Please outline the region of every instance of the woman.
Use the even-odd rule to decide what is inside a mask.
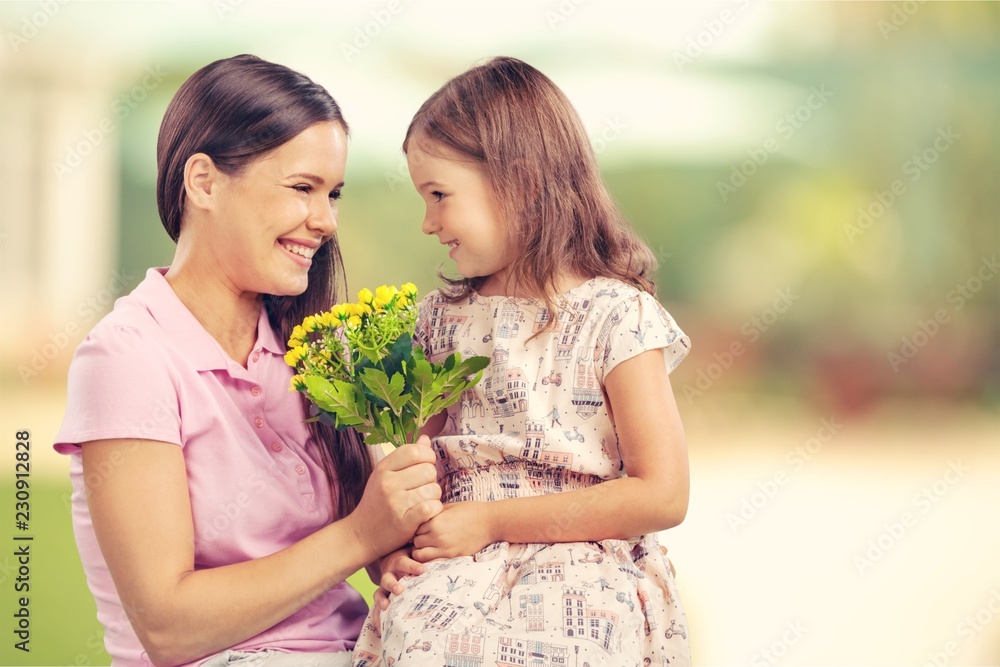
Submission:
[[[283,363],[284,344],[294,323],[336,302],[336,285],[342,271],[336,239],[337,201],[343,188],[348,128],[335,101],[320,85],[284,67],[245,55],[211,63],[183,83],[166,111],[157,146],[157,198],[161,220],[178,247],[169,269],[150,269],[144,281],[98,324],[78,348],[69,372],[67,412],[55,448],[72,456],[73,520],[78,546],[113,665],[346,664],[367,612],[363,599],[343,581],[350,574],[410,540],[418,525],[441,510],[432,453],[426,441],[395,451],[375,466],[360,439],[306,420],[303,399],[288,389],[292,371]]]

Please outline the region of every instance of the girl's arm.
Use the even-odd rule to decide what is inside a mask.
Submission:
[[[427,442],[395,451],[377,465],[355,512],[268,557],[204,570],[194,571],[194,534],[184,457],[179,446],[157,441],[103,440],[83,443],[83,463],[89,509],[96,536],[127,615],[150,659],[157,665],[176,665],[228,648],[280,622],[346,578],[358,568],[407,541],[416,527],[440,509],[440,489],[435,481],[434,456]]]
[[[647,351],[617,365],[605,378],[605,390],[616,426],[627,477],[608,481],[583,490],[488,502],[467,502],[445,505],[443,512],[422,525],[414,538],[414,558],[424,562],[436,558],[472,554],[493,542],[564,542],[621,539],[664,530],[679,524],[686,515],[689,495],[689,476],[687,452],[682,426],[663,360],[663,349]]]

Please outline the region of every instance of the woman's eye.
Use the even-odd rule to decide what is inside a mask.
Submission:
[[[312,186],[308,185],[296,185],[291,187],[298,192],[304,193],[308,193],[312,190]]]
[[[329,199],[332,201],[336,201],[342,199],[343,195],[342,196],[342,191],[338,190],[334,190],[329,195]]]
[[[429,193],[432,197],[434,197],[436,202],[440,202],[443,198],[445,196],[443,192],[437,191],[433,191]]]

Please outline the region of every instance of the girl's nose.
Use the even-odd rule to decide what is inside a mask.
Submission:
[[[429,235],[436,233],[440,228],[435,219],[431,215],[429,211],[425,216],[422,226],[423,233]]]

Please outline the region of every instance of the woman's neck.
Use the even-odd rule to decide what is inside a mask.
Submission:
[[[257,337],[257,329],[262,301],[262,295],[238,290],[215,265],[209,262],[199,261],[197,257],[178,246],[174,260],[164,276],[177,296],[209,334],[217,341],[230,358],[245,367]]]

